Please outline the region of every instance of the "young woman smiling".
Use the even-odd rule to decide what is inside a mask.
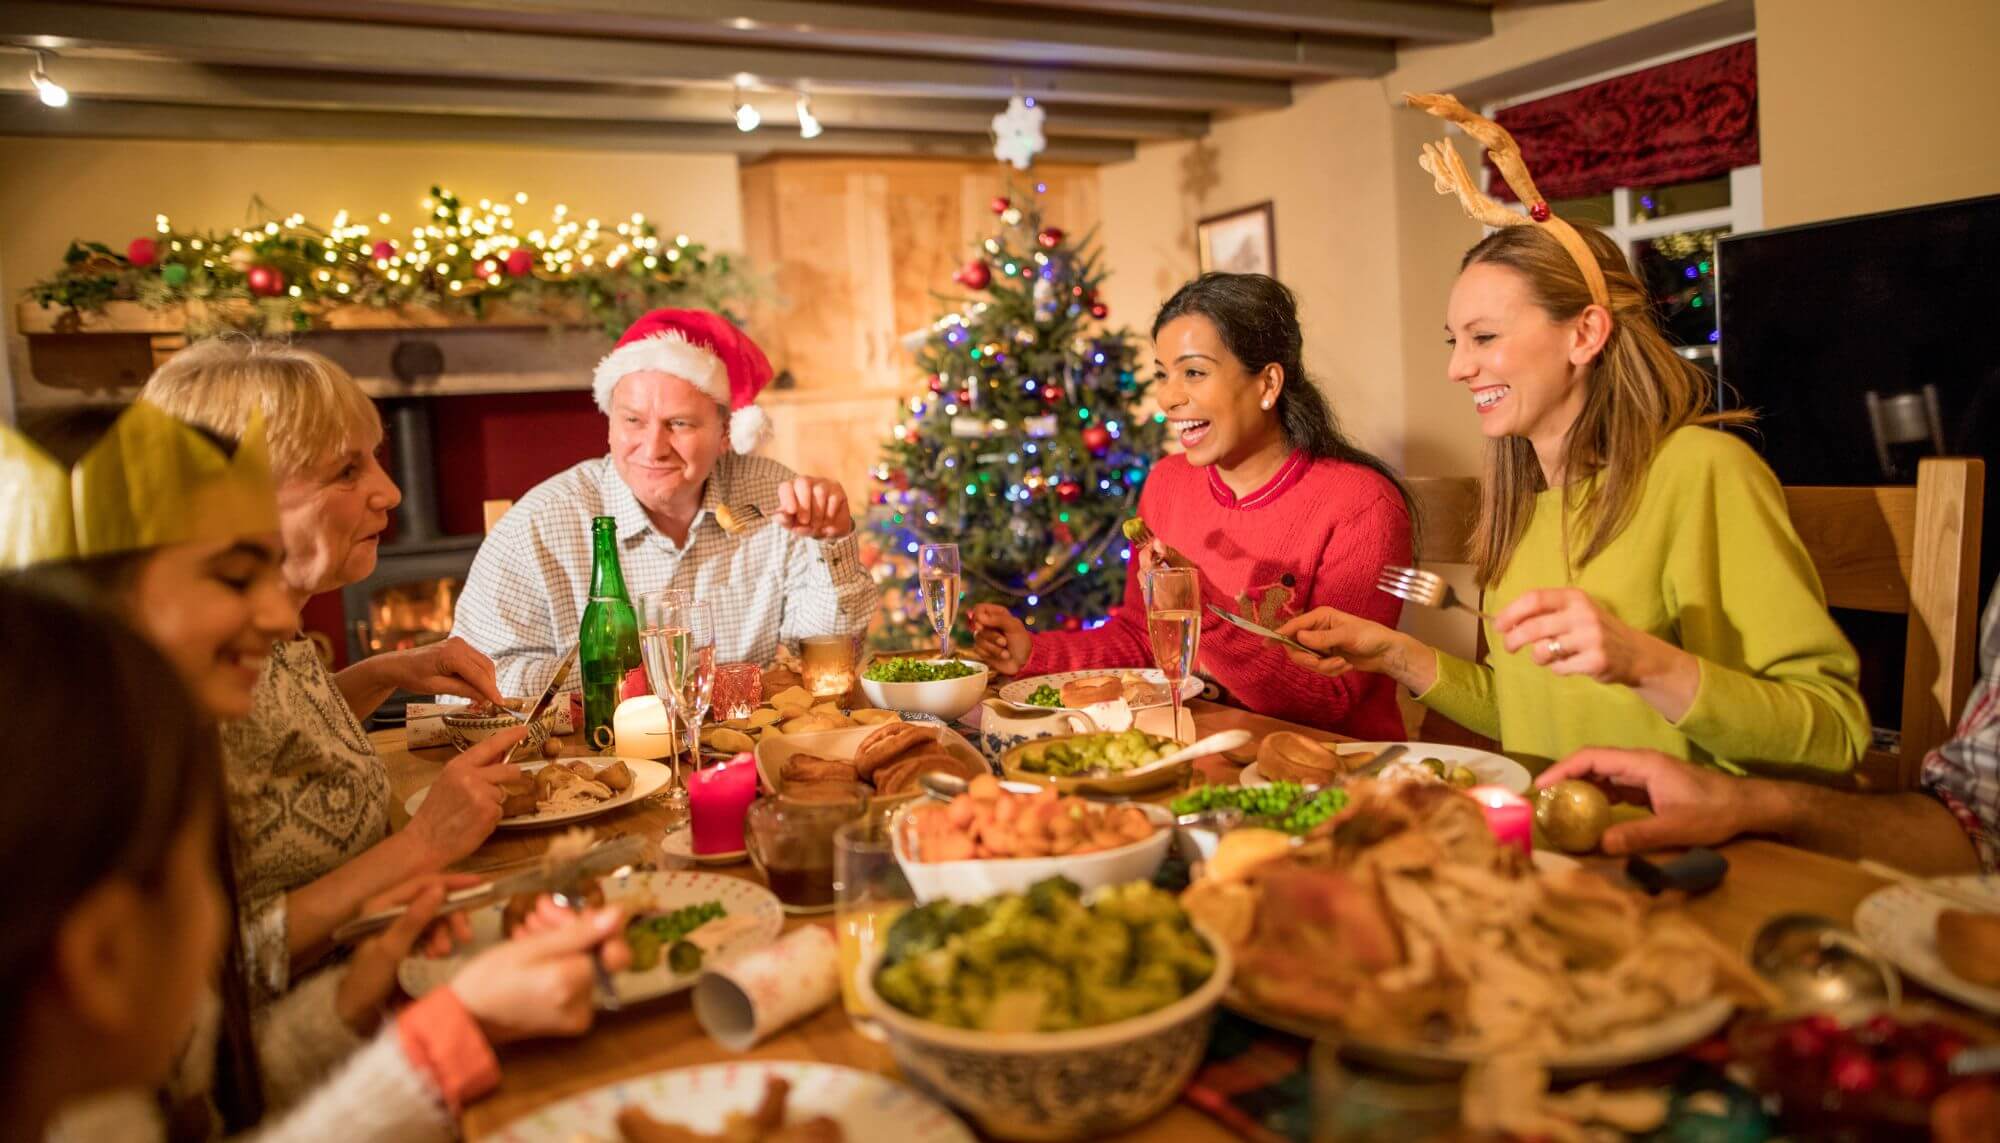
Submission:
[[[1272,625],[1308,606],[1335,606],[1393,627],[1401,604],[1372,587],[1383,565],[1410,562],[1412,522],[1408,499],[1388,467],[1344,438],[1322,393],[1305,374],[1295,298],[1285,286],[1264,275],[1210,273],[1186,284],[1164,304],[1153,323],[1156,375],[1152,393],[1185,449],[1156,463],[1142,491],[1138,510],[1155,538],[1135,551],[1123,602],[1102,626],[1082,632],[1032,632],[1005,609],[989,602],[967,610],[979,653],[1001,674],[1037,674],[1074,669],[1146,667],[1151,661],[1142,578],[1163,563],[1197,568],[1204,601]],[[1275,645],[1204,612],[1199,668],[1250,710],[1370,739],[1400,739],[1404,732],[1391,685],[1380,677],[1324,678],[1291,664]]]
[[[1337,678],[1355,670],[1386,674],[1448,717],[1542,766],[1586,746],[1644,747],[1724,765],[1754,761],[1847,771],[1864,751],[1869,734],[1853,650],[1827,613],[1815,571],[1790,524],[1781,488],[1768,467],[1737,437],[1705,426],[1732,418],[1705,412],[1711,381],[1667,344],[1653,317],[1650,299],[1609,237],[1584,227],[1558,235],[1540,199],[1525,192],[1538,224],[1503,225],[1467,252],[1448,306],[1449,377],[1467,388],[1489,443],[1471,559],[1491,614],[1492,662],[1483,666],[1443,653],[1378,621],[1329,606],[1299,617],[1281,629],[1324,657],[1289,652],[1296,662]]]

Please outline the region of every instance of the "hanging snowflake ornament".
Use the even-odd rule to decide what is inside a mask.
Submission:
[[[1035,156],[1047,147],[1043,131],[1045,113],[1033,98],[1016,95],[1010,101],[1006,110],[992,119],[992,128],[995,138],[994,154],[997,159],[1012,164],[1017,170],[1026,170],[1031,166]]]

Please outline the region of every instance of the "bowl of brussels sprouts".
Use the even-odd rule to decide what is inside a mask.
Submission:
[[[1161,1112],[1177,1099],[1205,1051],[1213,1014],[1233,974],[1227,944],[1194,924],[1174,896],[1142,881],[1107,886],[1086,894],[1063,877],[973,903],[939,900],[907,911],[891,926],[878,954],[857,978],[866,1005],[885,1033],[902,1075],[972,1117],[987,1136],[1025,1140],[1095,1139],[1124,1130]]]

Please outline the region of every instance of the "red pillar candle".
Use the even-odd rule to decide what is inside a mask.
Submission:
[[[753,755],[742,752],[727,762],[686,774],[691,821],[693,853],[703,856],[742,852],[745,848],[744,825],[748,807],[757,795],[758,776]]]
[[[1531,803],[1504,788],[1496,786],[1478,786],[1467,791],[1481,806],[1487,826],[1498,842],[1505,846],[1512,846],[1525,855],[1532,852],[1533,809]]]

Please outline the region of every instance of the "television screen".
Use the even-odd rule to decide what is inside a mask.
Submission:
[[[1917,460],[1935,454],[1980,456],[1987,462],[1980,601],[1983,608],[2000,561],[2000,415],[2000,195],[1724,238],[1717,246],[1720,401],[1759,413],[1749,439],[1786,484],[1870,485],[1914,483]],[[1900,707],[1906,625],[1902,617],[1836,610],[1836,616],[1862,655],[1862,691],[1877,724],[1895,724]]]

